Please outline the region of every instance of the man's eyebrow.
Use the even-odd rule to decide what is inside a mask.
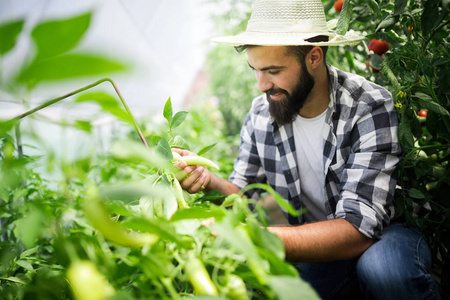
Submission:
[[[286,68],[285,66],[281,66],[272,65],[259,69],[259,71],[276,70],[281,70]],[[249,67],[253,70],[256,70],[253,66],[252,67],[248,61],[248,63]]]

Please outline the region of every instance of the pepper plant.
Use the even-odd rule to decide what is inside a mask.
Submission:
[[[216,164],[204,157],[178,157],[172,153],[172,148],[190,149],[188,140],[174,133],[186,119],[187,112],[173,113],[170,98],[166,103],[163,114],[168,123],[152,135],[149,143],[114,82],[106,77],[74,91],[50,100],[10,120],[0,122],[0,219],[0,294],[2,299],[176,299],[206,295],[213,299],[289,299],[300,296],[306,299],[319,299],[314,291],[301,280],[296,269],[284,260],[284,249],[280,239],[266,230],[267,222],[265,213],[258,204],[240,194],[225,197],[215,192],[191,195],[181,190],[178,179],[180,171],[173,166],[176,160],[218,168]],[[38,112],[62,101],[70,101],[77,105],[88,101],[99,105],[103,110],[130,125],[134,134],[141,140],[117,140],[107,153],[93,153],[70,160],[62,158],[57,166],[63,173],[61,181],[50,181],[36,171],[34,167],[46,160],[45,156],[32,156],[27,153],[34,145],[22,144],[19,137],[27,131],[19,130],[20,120],[34,117]],[[2,88],[15,87],[8,92],[26,89],[30,94],[41,81],[54,82],[58,79],[111,71],[117,64],[71,52],[88,28],[90,13],[78,17],[39,24],[31,32],[38,49],[13,77],[2,81]],[[13,49],[24,22],[19,21],[1,25],[0,32],[3,41],[0,56]],[[297,213],[269,187],[265,187],[290,213]],[[96,69],[96,63],[84,73],[83,61],[106,63],[105,68]],[[116,96],[97,90],[104,83],[111,83]],[[209,143],[196,152],[203,155],[215,145]],[[82,66],[71,70],[61,67],[64,62]],[[77,122],[79,129],[89,132],[90,124]],[[54,38],[63,39],[53,48]],[[255,205],[255,210],[249,210],[249,204]],[[45,35],[50,30],[54,36]]]
[[[140,143],[133,141],[118,141],[104,158],[90,157],[86,160],[72,162],[59,189],[51,190],[45,186],[39,176],[29,169],[33,159],[24,155],[18,157],[11,133],[13,122],[2,122],[2,179],[11,178],[16,180],[5,182],[1,189],[4,223],[10,225],[2,232],[8,236],[2,246],[1,294],[7,299],[47,298],[76,299],[140,299],[157,298],[178,299],[185,295],[205,295],[226,297],[230,299],[289,299],[293,296],[303,295],[307,299],[318,299],[314,291],[299,278],[297,270],[284,260],[284,249],[280,239],[263,228],[267,224],[264,211],[255,203],[257,209],[249,210],[250,200],[240,194],[224,197],[216,193],[189,195],[181,191],[177,178],[177,170],[173,165],[172,142],[181,140],[176,136],[168,141],[163,137],[153,144]],[[167,101],[164,112],[170,132],[185,118],[172,115],[171,102]],[[297,213],[270,188],[266,188],[290,213]],[[196,156],[192,163],[216,167],[212,162]],[[57,284],[60,289],[48,289],[49,284]],[[224,200],[221,205],[213,204],[216,200]],[[125,173],[108,172],[112,169],[120,170]]]

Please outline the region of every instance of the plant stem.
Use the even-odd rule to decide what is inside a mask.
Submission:
[[[113,87],[120,100],[131,119],[136,130],[141,140],[147,148],[149,148],[148,144],[141,130],[140,129],[136,120],[133,116],[131,111],[122,96],[114,81],[108,78],[104,78],[86,86],[64,95],[53,99],[46,102],[12,119],[11,121],[15,120],[16,121],[21,119],[49,106],[50,106],[62,100],[79,93],[83,92],[100,84],[104,82],[109,82]]]
[[[19,159],[22,159],[23,157],[23,150],[21,137],[20,124],[21,123],[19,123],[15,125],[15,130],[17,146],[18,156],[19,154]]]
[[[404,158],[404,160],[410,159],[409,158],[410,156],[417,151],[420,151],[426,149],[433,149],[431,148],[442,149],[449,148],[449,145],[428,145],[424,146],[418,147],[412,149]]]

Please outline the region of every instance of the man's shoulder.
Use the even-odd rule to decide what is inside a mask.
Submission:
[[[358,103],[381,103],[392,99],[391,93],[385,88],[367,79],[362,76],[341,70],[331,66],[329,73],[333,91],[336,96],[336,100],[342,104],[348,103],[346,104],[353,106]]]

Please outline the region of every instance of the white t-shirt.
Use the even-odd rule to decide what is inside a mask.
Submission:
[[[326,110],[320,115],[313,118],[303,118],[299,114],[293,124],[293,131],[300,179],[301,193],[301,199],[303,207],[307,207],[308,211],[302,215],[306,222],[326,220],[326,215],[324,203],[324,192],[325,178],[323,160],[323,135],[322,133],[325,121]]]

